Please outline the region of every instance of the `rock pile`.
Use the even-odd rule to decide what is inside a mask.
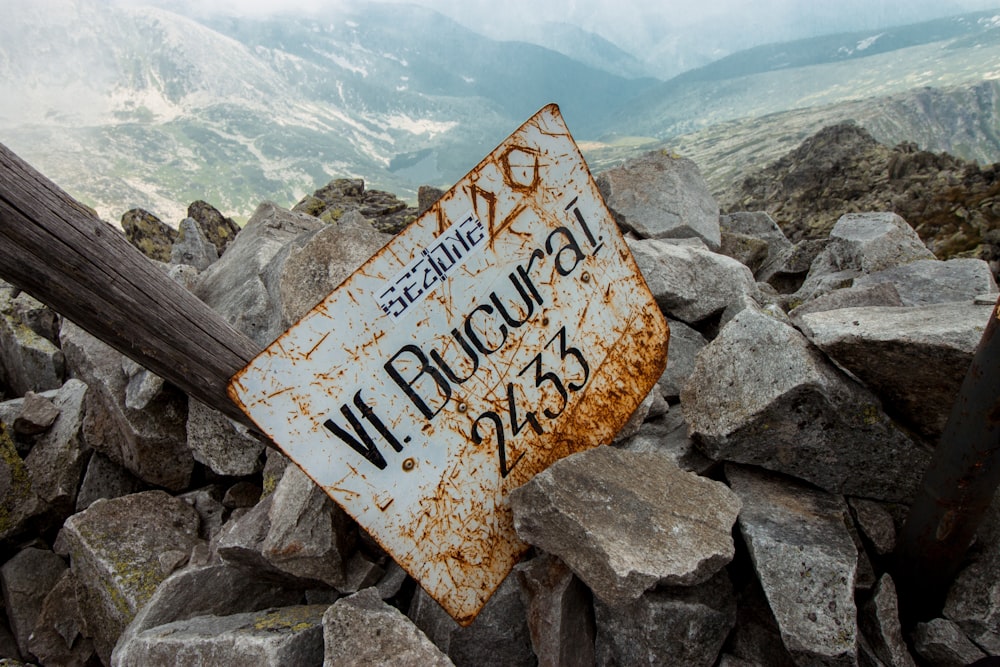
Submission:
[[[998,293],[991,271],[981,259],[938,261],[903,218],[884,212],[845,214],[822,240],[789,241],[766,212],[720,215],[691,162],[657,152],[601,175],[599,183],[672,330],[668,369],[617,442],[562,459],[511,495],[518,535],[533,547],[471,625],[461,628],[302,472],[210,408],[195,402],[12,286],[0,285],[0,571],[6,622],[0,624],[0,656],[39,665],[633,665],[964,665],[1000,650],[1000,508],[985,523],[939,617],[904,629],[888,564],[896,536]],[[338,207],[317,194],[292,211],[265,202],[235,238],[210,232],[225,218],[201,210],[152,260],[262,346],[273,340],[390,238],[372,224],[363,205]],[[323,190],[356,197],[358,188],[339,180]]]
[[[892,148],[877,142],[866,130],[849,122],[825,128],[784,157],[748,177],[723,198],[723,208],[730,211],[768,210],[794,242],[804,238],[824,238],[843,213],[887,210],[898,214],[914,227],[920,237],[939,259],[970,257],[991,261],[995,275],[1000,273],[1000,164],[980,166],[950,155],[919,150],[915,144],[904,143]]]

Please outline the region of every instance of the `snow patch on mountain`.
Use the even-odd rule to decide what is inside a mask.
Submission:
[[[416,119],[401,113],[387,116],[384,120],[390,129],[404,131],[416,135],[420,135],[427,134],[429,139],[449,131],[458,126],[458,121],[436,121],[429,119]]]
[[[869,37],[858,42],[855,51],[862,51],[866,50],[874,44],[880,38],[886,34],[884,33],[879,33],[879,34]]]

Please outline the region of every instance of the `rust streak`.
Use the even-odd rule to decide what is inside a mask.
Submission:
[[[328,332],[322,336],[311,349],[306,352],[303,359],[310,359],[312,354],[323,344],[326,339],[330,336],[331,332]]]

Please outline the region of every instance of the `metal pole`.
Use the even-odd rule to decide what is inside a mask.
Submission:
[[[900,598],[900,610],[906,622],[913,623],[939,615],[949,588],[1000,483],[1000,337],[997,333],[1000,322],[1000,301],[992,313],[917,495],[911,507],[895,552],[895,570]]]

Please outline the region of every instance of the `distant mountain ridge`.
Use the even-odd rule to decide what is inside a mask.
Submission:
[[[157,8],[109,5],[95,0],[11,0],[0,38],[0,140],[109,220],[138,205],[174,223],[190,201],[205,200],[237,218],[246,217],[261,199],[289,206],[335,177],[362,177],[372,186],[413,199],[418,185],[450,186],[540,106],[555,100],[592,165],[599,166],[665,142],[723,146],[739,141],[741,128],[756,127],[755,149],[741,155],[775,159],[783,148],[818,128],[799,123],[790,128],[769,121],[770,114],[838,113],[836,104],[907,93],[921,86],[952,89],[999,77],[1000,11],[893,30],[891,38],[865,32],[770,47],[742,54],[750,75],[734,74],[740,55],[667,82],[635,77],[642,65],[606,40],[553,25],[549,43],[574,57],[529,43],[492,41],[432,11],[411,6],[376,4],[322,18],[194,19]],[[952,130],[936,103],[953,93],[926,93],[927,104],[886,101],[882,110],[908,108],[905,128],[939,128],[956,136],[955,148],[984,161],[995,155],[997,106],[988,87],[981,101],[959,114]],[[868,42],[866,56],[838,54],[834,47]],[[697,140],[691,132],[729,129],[733,136]],[[901,121],[872,111],[865,127]],[[718,152],[722,170],[739,165]],[[774,58],[787,51],[788,66]]]
[[[997,36],[994,30],[1000,26],[1000,16],[996,10],[969,14],[892,28],[844,33],[755,47],[723,58],[705,66],[680,74],[671,80],[676,83],[694,81],[723,80],[778,70],[827,64],[872,56],[920,45],[949,40],[953,41],[953,49],[976,44],[995,45]]]
[[[753,48],[681,75],[648,89],[613,112],[613,135],[643,136],[661,140],[737,119],[758,117],[778,112],[895,94],[921,87],[950,87],[1000,78],[1000,9],[885,30],[850,33]]]
[[[904,142],[914,142],[925,150],[949,153],[957,157],[984,165],[1000,161],[1000,80],[990,80],[979,83],[942,88],[919,88],[891,95],[793,110],[719,123],[697,131],[660,140],[620,146],[593,143],[586,152],[591,169],[601,170],[636,152],[665,149],[692,159],[697,163],[716,196],[722,196],[749,174],[770,164],[794,149],[804,140],[828,126],[849,120],[868,130],[880,143],[891,146]]]

